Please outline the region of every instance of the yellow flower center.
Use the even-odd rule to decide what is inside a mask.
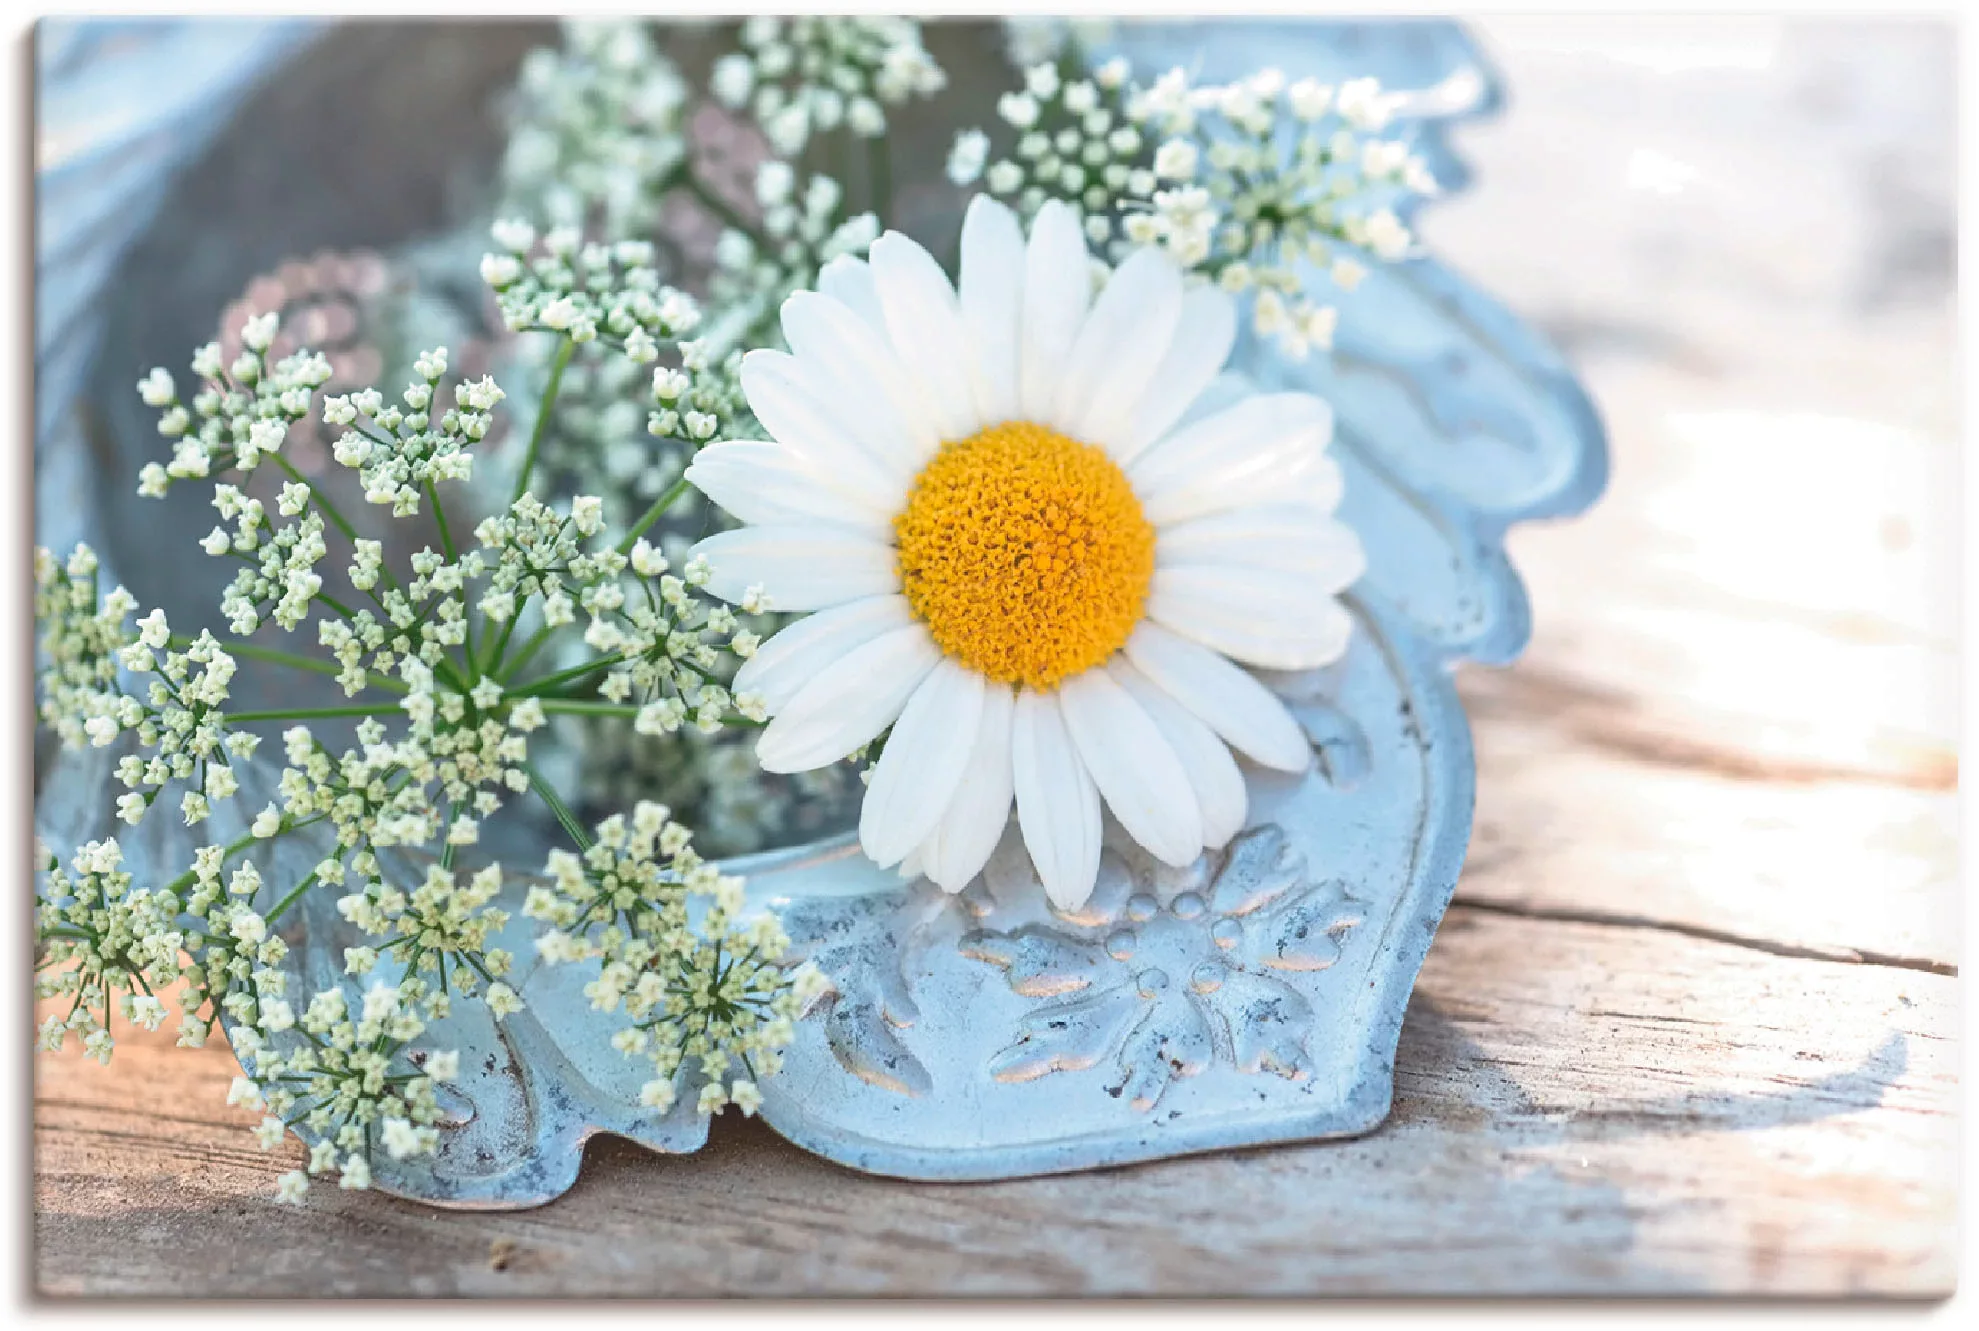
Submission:
[[[1124,473],[1102,450],[1030,422],[1011,421],[944,445],[918,476],[894,525],[904,594],[944,653],[995,681],[1046,691],[1064,679],[1101,663],[1122,646],[1140,619],[1154,565],[1155,535]]]

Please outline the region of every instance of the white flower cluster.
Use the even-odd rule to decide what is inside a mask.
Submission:
[[[753,419],[739,383],[741,351],[732,351],[718,366],[709,363],[709,348],[702,342],[682,344],[680,368],[657,367],[651,376],[647,434],[657,439],[685,444],[687,448],[662,450],[679,462],[665,479],[670,485],[684,469],[694,450],[718,439],[738,437]]]
[[[755,182],[756,198],[762,210],[762,235],[755,238],[735,226],[725,229],[717,243],[711,295],[724,312],[722,348],[748,347],[773,336],[780,304],[792,291],[812,288],[822,267],[841,255],[862,256],[881,231],[879,219],[871,212],[845,216],[843,187],[831,176],[813,175],[801,187],[791,165],[772,158],[759,165]]]
[[[1143,131],[1124,111],[1130,67],[1119,58],[1098,67],[1090,78],[1064,81],[1055,62],[1040,62],[1026,70],[1024,88],[1004,94],[998,101],[998,116],[1019,135],[1011,156],[985,168],[990,137],[979,129],[960,133],[950,156],[949,175],[956,185],[967,186],[981,177],[990,193],[1011,200],[1028,218],[1050,197],[1073,202],[1085,217],[1089,240],[1103,246],[1116,234],[1112,215],[1129,206],[1143,206],[1156,190]]]
[[[446,386],[447,352],[422,353],[400,402],[368,388],[322,401],[323,423],[344,431],[333,453],[393,517],[430,516],[441,550],[370,538],[269,447],[213,448],[204,455],[222,525],[205,547],[244,566],[221,608],[239,634],[272,624],[315,653],[214,637],[174,638],[162,612],[145,615],[122,587],[100,595],[94,553],[37,554],[37,610],[43,625],[42,714],[68,745],[131,744],[116,771],[129,790],[118,810],[135,823],[168,783],[180,785],[188,824],[244,793],[230,760],[252,758],[262,726],[280,722],[284,758],[275,795],[235,843],[196,845],[193,867],[162,889],[134,888],[114,840],[82,848],[69,871],[49,863],[40,895],[40,993],[75,996],[74,1008],[42,1033],[52,1047],[74,1033],[94,1056],[108,1057],[114,1016],[153,1027],[163,1020],[162,986],[176,983],[183,997],[182,1043],[199,1044],[223,1014],[246,1073],[235,1099],[271,1111],[258,1135],[271,1148],[290,1127],[314,1142],[309,1168],[284,1177],[281,1196],[299,1198],[310,1175],[338,1169],[347,1186],[363,1186],[379,1149],[396,1158],[433,1148],[435,1053],[423,1073],[403,1071],[413,1042],[453,997],[473,996],[498,1017],[521,1009],[498,936],[511,920],[499,865],[456,870],[455,855],[482,842],[481,823],[516,795],[534,794],[582,848],[591,838],[530,762],[530,737],[558,716],[613,720],[630,734],[717,733],[727,722],[761,723],[756,700],[731,697],[723,681],[757,641],[729,608],[699,593],[709,574],[701,561],[677,573],[643,534],[670,506],[663,494],[638,521],[609,531],[602,499],[581,494],[553,507],[525,490],[457,547],[439,482],[462,479],[505,394],[489,378]],[[709,1025],[733,993],[767,1006],[790,988],[763,934],[740,971],[732,948],[707,982],[690,982],[692,954],[675,969],[703,1007],[638,1006],[650,1040],[692,1050],[714,1030],[726,1049],[753,1050],[746,1021]],[[371,982],[360,1013],[348,988],[325,990],[300,1014],[291,1002],[276,921],[312,893],[329,894],[366,941],[345,953],[346,974]],[[694,316],[664,313],[656,287],[624,279],[623,251],[585,268],[557,298],[589,300],[599,328],[679,334]],[[650,417],[687,445],[715,434],[731,401],[690,342],[678,370],[657,368]],[[349,704],[236,712],[228,699],[238,660],[335,677]],[[255,849],[319,825],[301,881],[265,882]],[[313,371],[296,375],[271,400],[283,420],[308,418]],[[291,480],[251,493],[245,470],[272,455]],[[141,390],[162,412],[180,411],[167,376],[153,375]],[[250,353],[231,372],[239,380],[271,384]],[[277,330],[256,318],[243,341],[264,348]],[[438,865],[426,868],[399,848],[439,847]],[[323,590],[330,569],[349,585],[350,605]],[[349,732],[313,729],[317,717],[350,718]]]
[[[1393,206],[1404,194],[1432,195],[1437,183],[1405,139],[1383,137],[1398,102],[1372,79],[1352,80],[1335,87],[1309,79],[1292,82],[1272,68],[1225,85],[1197,86],[1178,68],[1145,87],[1130,85],[1122,61],[1104,64],[1088,79],[1063,82],[1056,64],[1040,63],[1027,70],[1024,88],[1001,98],[998,114],[1018,135],[1012,155],[987,165],[989,135],[965,130],[951,152],[950,175],[961,186],[980,180],[991,194],[1013,201],[1027,216],[1053,197],[1080,209],[1091,241],[1116,261],[1135,246],[1160,245],[1185,269],[1252,297],[1253,328],[1295,358],[1330,346],[1338,311],[1308,294],[1320,276],[1349,292],[1367,275],[1367,260],[1393,261],[1408,257],[1415,241]]]
[[[179,1045],[203,1046],[219,1013],[231,1018],[230,1043],[244,1070],[230,1088],[227,1102],[267,1114],[253,1133],[263,1150],[273,1150],[291,1127],[315,1137],[307,1169],[282,1176],[276,1191],[281,1201],[299,1201],[310,1176],[339,1170],[344,1188],[369,1186],[372,1153],[380,1148],[396,1160],[437,1146],[435,1083],[457,1075],[455,1051],[408,1052],[429,1021],[446,1012],[447,999],[418,980],[374,985],[354,1015],[341,987],[318,992],[300,1014],[288,999],[288,975],[280,968],[289,951],[271,922],[254,904],[265,883],[251,858],[225,869],[246,845],[200,847],[193,868],[159,889],[134,888],[115,838],[80,846],[67,870],[43,848],[44,882],[36,908],[41,949],[35,989],[38,1000],[74,997],[68,1013],[44,1020],[37,1043],[51,1052],[77,1037],[86,1054],[107,1064],[113,1051],[112,1014],[144,1030],[157,1030],[170,1016],[162,996],[179,990]]]
[[[509,114],[509,136],[501,165],[504,214],[523,215],[546,225],[584,227],[612,237],[646,234],[658,223],[661,202],[687,159],[683,122],[688,90],[672,63],[656,47],[646,24],[635,20],[566,20],[562,26],[562,46],[533,49],[523,60]]]
[[[292,425],[309,414],[313,392],[332,377],[332,366],[318,353],[299,350],[270,366],[265,356],[276,334],[277,317],[269,314],[247,318],[241,332],[242,350],[230,366],[223,366],[220,343],[207,343],[194,354],[192,368],[203,384],[188,408],[180,399],[171,374],[157,367],[137,386],[144,403],[160,410],[159,433],[174,442],[171,462],[146,464],[140,472],[139,494],[162,498],[172,483],[231,468],[248,474],[267,456],[278,456]]]
[[[42,630],[41,716],[69,746],[107,746],[126,734],[151,755],[125,754],[116,771],[127,792],[117,803],[120,818],[137,825],[169,781],[185,786],[179,808],[188,826],[206,819],[213,801],[231,797],[238,783],[229,758],[251,756],[258,741],[253,734],[227,730],[223,710],[238,663],[208,632],[174,644],[162,610],[146,615],[133,633],[128,621],[137,603],[121,585],[99,599],[96,586],[97,560],[89,546],[78,546],[64,563],[44,549],[35,550],[36,611]]]
[[[347,427],[332,449],[336,462],[359,473],[366,502],[390,507],[395,518],[420,513],[422,493],[431,495],[439,482],[468,480],[473,468],[472,446],[486,436],[492,423],[491,410],[506,396],[490,377],[455,385],[452,405],[434,419],[449,359],[445,347],[423,353],[415,362],[416,380],[401,393],[401,403],[391,403],[375,388],[326,398],[321,411],[325,425]],[[285,502],[282,512],[293,511]]]
[[[1101,16],[1060,18],[1015,16],[1004,19],[1005,47],[1009,60],[1022,70],[1039,63],[1067,58],[1077,60],[1083,51],[1107,41],[1114,34],[1116,19]]]
[[[747,106],[778,155],[793,158],[802,153],[812,135],[843,127],[856,138],[877,139],[888,133],[886,108],[933,95],[946,86],[946,75],[923,47],[919,23],[911,19],[879,16],[779,18],[760,16],[745,20],[739,33],[742,50],[719,58],[711,72],[710,89],[718,101],[735,110]]]
[[[346,969],[353,974],[368,974],[377,966],[381,952],[399,961],[408,975],[431,971],[441,991],[473,995],[481,982],[492,983],[509,973],[514,958],[505,949],[489,946],[489,940],[507,926],[509,913],[496,905],[502,889],[502,867],[495,862],[470,875],[460,875],[445,865],[430,865],[421,883],[409,891],[382,878],[371,878],[361,891],[343,896],[337,903],[340,914],[357,927],[385,942],[346,950]]]
[[[46,1017],[39,1030],[39,1045],[56,1052],[74,1035],[88,1056],[107,1064],[115,1043],[110,1030],[113,1013],[146,1030],[157,1030],[168,1014],[158,995],[169,992],[182,975],[180,959],[186,940],[179,926],[180,903],[171,892],[134,889],[116,838],[81,845],[67,868],[46,847],[36,846],[45,880],[36,902],[37,934],[43,944],[36,968],[35,995],[38,1000],[73,997],[68,1013]]]
[[[458,1050],[411,1049],[432,1022],[446,1015],[450,1000],[418,978],[408,978],[395,985],[374,981],[355,1006],[342,986],[318,990],[299,1014],[284,1006],[278,1020],[236,1024],[230,1037],[245,1074],[233,1079],[227,1102],[266,1114],[255,1135],[264,1150],[272,1150],[291,1127],[313,1139],[306,1168],[283,1175],[276,1183],[279,1201],[301,1203],[311,1176],[337,1171],[344,1189],[370,1187],[374,1160],[380,1150],[394,1161],[431,1153],[439,1146],[437,1085],[458,1076]]]
[[[597,1010],[611,1012],[623,1007],[631,1023],[613,1039],[622,1053],[651,1060],[655,1075],[642,1090],[642,1103],[660,1113],[673,1106],[683,1065],[706,1079],[695,1107],[709,1114],[732,1102],[748,1115],[761,1103],[756,1080],[777,1070],[781,1050],[794,1036],[794,1019],[826,983],[808,964],[788,975],[780,964],[789,944],[773,916],[763,914],[743,923],[743,880],[723,875],[690,846],[691,832],[662,805],[641,801],[629,820],[617,815],[597,824],[595,840],[580,853],[553,851],[544,870],[550,884],[529,890],[523,913],[551,926],[536,942],[541,958],[553,964],[598,959],[602,969],[584,990]],[[689,898],[708,901],[697,931],[689,927]]]
[[[504,324],[512,331],[547,331],[562,334],[578,345],[600,340],[623,351],[636,364],[656,361],[663,344],[673,344],[692,333],[701,321],[701,311],[691,296],[661,283],[650,242],[625,240],[610,244],[583,241],[576,227],[555,227],[541,237],[541,252],[531,259],[539,237],[529,223],[508,218],[495,224],[491,233],[499,249],[484,256],[480,275],[495,292]]]
[[[123,730],[134,727],[142,720],[142,706],[125,694],[119,683],[120,654],[135,640],[127,622],[138,603],[120,584],[106,596],[98,596],[98,558],[88,545],[80,545],[62,562],[46,549],[37,546],[34,563],[36,582],[35,615],[42,632],[41,716],[69,747],[109,744]]]
[[[1324,272],[1340,290],[1351,291],[1367,273],[1366,265],[1343,247],[1384,262],[1407,258],[1414,240],[1387,200],[1400,192],[1435,193],[1436,183],[1405,140],[1376,137],[1391,121],[1396,101],[1372,79],[1351,80],[1336,88],[1308,79],[1288,84],[1279,70],[1267,69],[1223,87],[1189,87],[1181,71],[1172,71],[1139,96],[1135,112],[1166,138],[1156,152],[1155,170],[1162,182],[1151,212],[1127,219],[1128,239],[1165,246],[1183,264],[1209,273],[1231,292],[1255,291],[1253,326],[1296,358],[1330,345],[1337,312],[1306,295],[1305,271]],[[1296,128],[1287,149],[1281,128],[1288,122]]]
[[[201,545],[210,556],[239,560],[243,565],[224,593],[220,608],[235,635],[250,636],[265,618],[272,618],[284,629],[293,630],[308,616],[313,600],[322,590],[323,581],[315,566],[328,554],[321,515],[310,510],[311,493],[306,483],[290,482],[283,485],[277,507],[279,516],[301,520],[271,529],[264,504],[230,484],[216,484],[212,502],[224,522],[233,522],[234,531],[216,525]]]

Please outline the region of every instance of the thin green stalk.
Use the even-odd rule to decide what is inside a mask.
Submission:
[[[313,870],[267,912],[264,917],[265,921],[271,924],[282,916],[317,880],[317,872]]]
[[[545,782],[533,764],[525,762],[522,768],[529,778],[531,787],[543,801],[581,850],[588,850],[592,842],[588,834],[554,787]]]
[[[457,559],[457,553],[437,490],[432,479],[428,476],[422,484],[431,505],[445,558],[451,563]]]
[[[482,675],[500,678],[498,671],[511,636],[520,617],[519,613],[511,613],[505,621],[499,634],[491,640],[491,645],[481,669]]]
[[[568,699],[542,699],[541,705],[544,712],[554,714],[615,716],[636,716],[641,709],[639,705],[603,701]]]
[[[691,485],[684,473],[649,507],[623,537],[617,547],[618,554],[628,554],[641,536],[654,525],[665,512],[686,493]]]
[[[229,715],[226,719],[234,723],[242,723],[355,716],[365,716],[395,713],[401,710],[399,703],[375,703],[330,706],[310,708],[242,712]]]
[[[325,661],[237,640],[220,640],[221,649],[231,655],[265,662],[312,673],[334,677],[342,673],[342,667],[334,662]],[[370,672],[366,677],[369,686],[400,694],[408,692],[408,686],[402,682]],[[183,649],[192,645],[192,639],[174,635],[171,641],[172,646]]]
[[[536,631],[502,673],[497,678],[504,683],[513,678],[557,631],[555,626],[545,625]]]
[[[622,657],[614,655],[609,657],[601,657],[543,678],[532,681],[521,689],[510,691],[509,696],[538,696],[561,684],[622,662]]]
[[[220,862],[222,866],[233,857],[264,839],[249,832],[224,847]],[[198,876],[195,870],[187,870],[166,884],[161,891],[173,894],[194,882]],[[309,818],[283,828],[274,835],[281,836],[301,829],[321,820],[324,815],[314,815]]]
[[[542,441],[545,436],[564,373],[574,353],[576,343],[566,335],[561,338],[538,408],[535,422],[510,500],[511,505],[526,493]]]

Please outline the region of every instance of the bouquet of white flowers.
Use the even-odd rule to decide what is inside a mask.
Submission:
[[[297,1201],[315,1175],[367,1187],[375,1160],[432,1152],[461,1054],[430,1031],[463,1004],[502,1018],[522,1009],[507,937],[519,915],[542,965],[595,965],[585,993],[624,1054],[647,1064],[643,1104],[752,1111],[805,1009],[831,982],[708,855],[749,849],[857,804],[860,847],[878,864],[958,892],[1006,846],[1059,909],[1093,894],[1104,818],[1170,866],[1227,845],[1246,823],[1244,762],[1302,771],[1311,745],[1253,669],[1306,670],[1340,658],[1352,626],[1337,600],[1365,563],[1354,533],[1332,516],[1341,492],[1325,402],[1222,374],[1244,326],[1281,357],[1323,353],[1341,315],[1327,299],[1413,247],[1398,201],[1436,188],[1372,79],[1327,86],[1266,69],[1219,87],[1089,57],[1076,25],[1018,25],[1009,88],[953,141],[945,179],[903,182],[968,204],[948,265],[897,229],[891,126],[948,81],[910,19],[749,19],[695,88],[645,23],[576,23],[521,65],[481,279],[499,324],[490,369],[463,374],[446,346],[421,351],[395,383],[332,390],[332,363],[263,311],[193,354],[189,380],[157,368],[137,386],[165,443],[134,480],[145,497],[196,487],[216,512],[201,549],[233,572],[211,617],[180,627],[102,579],[90,548],[36,554],[40,716],[66,747],[113,755],[115,814],[133,829],[171,819],[185,841],[177,877],[135,883],[115,837],[44,855],[36,909],[43,1048],[75,1041],[107,1063],[119,1023],[177,1028],[196,1047],[222,1022],[242,1069],[229,1098],[262,1113],[261,1145],[298,1133],[310,1157],[278,1190]],[[362,940],[309,984],[284,963],[304,901],[323,899]],[[327,441],[321,469],[291,460],[299,432]],[[235,702],[246,674],[257,673],[281,706]]]

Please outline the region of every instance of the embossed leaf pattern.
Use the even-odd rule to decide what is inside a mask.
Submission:
[[[1097,945],[1085,943],[1041,926],[1027,926],[1008,934],[985,931],[970,932],[957,943],[963,955],[1004,968],[1013,992],[1034,997],[1053,997],[1089,987],[1103,973],[1107,958]]]
[[[961,955],[1001,969],[1013,994],[1047,1000],[1018,1019],[1014,1040],[992,1057],[987,1071],[999,1081],[1020,1081],[1112,1063],[1102,1088],[1143,1113],[1152,1109],[1175,1082],[1199,1075],[1219,1061],[1246,1072],[1301,1079],[1311,1067],[1303,1037],[1315,1018],[1311,1000],[1281,974],[1321,971],[1338,957],[1340,936],[1361,922],[1361,909],[1336,880],[1309,882],[1306,860],[1279,827],[1267,824],[1236,839],[1198,891],[1186,885],[1165,901],[1118,863],[1111,867],[1128,878],[1123,899],[1104,916],[1058,914],[1054,923],[972,931],[957,941]]]
[[[1216,1012],[1229,1043],[1233,1064],[1246,1073],[1269,1072],[1290,1079],[1302,1078],[1309,1069],[1304,1037],[1313,1020],[1313,1008],[1303,995],[1280,979],[1231,969],[1214,990],[1202,995],[1208,1006]]]
[[[1126,1040],[1117,1059],[1121,1078],[1107,1088],[1110,1094],[1124,1094],[1132,1108],[1144,1112],[1153,1108],[1172,1081],[1198,1075],[1208,1068],[1216,1053],[1211,1029],[1196,1005],[1183,995],[1168,995],[1158,998]]]
[[[1330,884],[1332,891],[1316,890],[1266,912],[1260,921],[1266,945],[1259,952],[1260,964],[1278,971],[1319,971],[1333,964],[1340,954],[1340,940],[1346,931],[1362,923],[1362,913],[1337,884]]]
[[[793,942],[792,961],[810,960],[830,979],[832,987],[818,1000],[812,1014],[822,1014],[827,1044],[841,1066],[865,1082],[906,1096],[926,1096],[933,1086],[927,1069],[894,1032],[911,1026],[921,1016],[901,970],[930,909],[927,901],[902,891],[862,898],[850,903],[821,898],[794,902],[783,911],[783,923]]]
[[[1029,1081],[1056,1071],[1078,1071],[1091,1068],[1119,1044],[1123,1033],[1141,1007],[1131,986],[1120,986],[1037,1008],[1020,1020],[1017,1040],[991,1057],[988,1067],[991,1076],[1005,1082]]]

